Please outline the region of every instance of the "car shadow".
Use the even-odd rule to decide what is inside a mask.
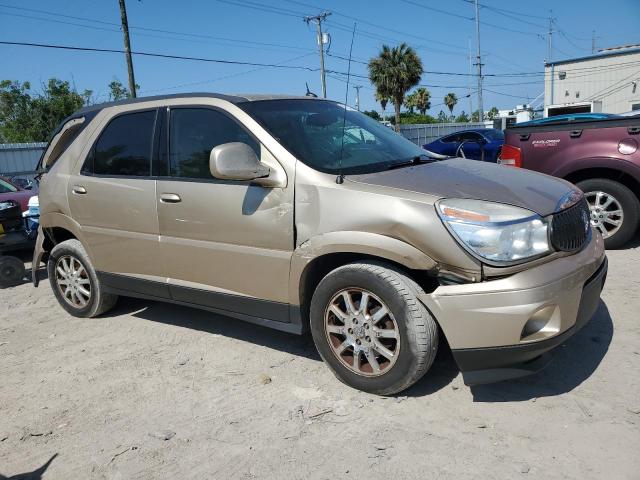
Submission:
[[[44,465],[33,471],[15,475],[8,477],[0,473],[0,480],[41,480],[44,474],[52,462],[58,455],[56,452]]]
[[[585,327],[556,350],[552,362],[539,373],[520,379],[470,387],[475,402],[493,402],[524,401],[540,397],[557,395],[571,391],[588,378],[597,368],[609,348],[613,334],[613,324],[606,305],[601,301],[595,315]],[[224,336],[317,361],[322,361],[309,334],[300,336],[279,331],[195,308],[127,297],[121,297],[115,309],[104,315],[105,318],[128,314],[138,318]],[[414,385],[395,396],[423,397],[434,393],[450,384],[460,373],[446,341],[441,335],[442,341],[437,355],[432,366],[425,376]]]
[[[169,303],[138,299],[129,297],[120,297],[117,306],[102,317],[112,317],[124,314],[128,314],[138,318],[224,336],[247,342],[314,360],[321,361],[309,333],[303,336],[283,332],[204,310]]]
[[[554,357],[548,366],[541,371],[533,375],[519,379],[501,382],[494,384],[472,386],[471,391],[473,395],[474,402],[505,402],[526,401],[536,398],[558,395],[569,392],[586,380],[595,372],[608,350],[612,339],[614,330],[613,323],[606,304],[601,300],[598,308],[592,319],[575,335],[554,351]]]

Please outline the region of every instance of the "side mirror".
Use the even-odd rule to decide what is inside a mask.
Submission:
[[[223,144],[217,146],[211,150],[209,164],[211,174],[215,178],[221,179],[245,181],[268,177],[270,173],[270,169],[261,163],[254,151],[249,145],[239,142],[232,142]]]

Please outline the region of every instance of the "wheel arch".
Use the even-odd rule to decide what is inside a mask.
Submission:
[[[640,199],[640,179],[636,178],[627,172],[615,168],[605,167],[593,167],[573,171],[562,178],[568,181],[575,184],[581,181],[590,179],[603,178],[616,181],[626,186]]]
[[[383,262],[403,271],[427,291],[431,291],[436,288],[435,278],[431,274],[437,270],[437,263],[431,258],[412,246],[400,240],[377,234],[362,232],[333,232],[315,237],[301,245],[294,252],[291,263],[290,286],[290,304],[299,305],[303,322],[307,323],[310,301],[317,285],[329,272],[345,264],[363,260]]]

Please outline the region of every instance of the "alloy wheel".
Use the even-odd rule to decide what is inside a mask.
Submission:
[[[621,205],[617,199],[611,194],[601,191],[585,192],[585,197],[588,202],[590,210],[590,221],[592,226],[598,229],[605,239],[613,235],[621,228],[624,217],[624,213]]]
[[[65,301],[74,308],[79,309],[86,307],[90,302],[92,294],[91,282],[88,273],[80,261],[75,257],[68,255],[64,255],[57,260],[55,268],[55,276],[56,284]]]
[[[398,325],[391,312],[382,300],[369,291],[357,288],[348,288],[340,291],[333,296],[325,311],[324,326],[326,337],[333,353],[344,366],[356,374],[368,377],[373,377],[383,375],[392,368],[398,357],[400,350],[400,335]]]

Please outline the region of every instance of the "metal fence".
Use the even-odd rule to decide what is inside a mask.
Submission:
[[[35,172],[39,158],[46,147],[47,143],[21,143],[19,144],[0,144],[0,175],[5,176],[12,176],[19,175],[23,176]]]
[[[400,126],[400,133],[407,139],[420,146],[430,142],[440,137],[457,131],[478,128],[485,128],[485,124],[481,122],[475,122],[473,123],[447,123],[425,124],[406,124]]]

